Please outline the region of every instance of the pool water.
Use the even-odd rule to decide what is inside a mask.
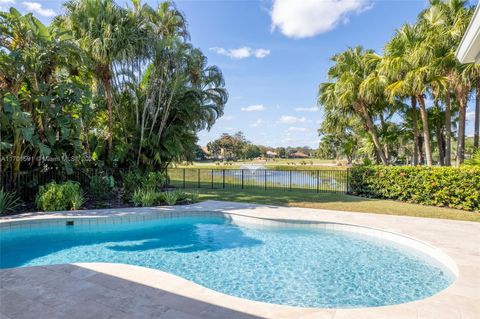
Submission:
[[[419,254],[384,241],[352,233],[294,227],[272,228],[262,228],[238,226],[221,216],[215,217],[182,217],[113,225],[42,227],[0,233],[0,268],[80,262],[104,262],[132,264],[166,271],[217,291],[238,297],[270,303],[308,307],[366,307],[396,304],[425,298],[443,290],[453,282],[455,276],[440,264]]]

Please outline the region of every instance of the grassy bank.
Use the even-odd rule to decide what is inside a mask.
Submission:
[[[480,214],[476,213],[453,209],[419,205],[387,200],[379,200],[341,194],[313,193],[297,192],[253,190],[231,190],[193,189],[189,191],[198,192],[201,200],[218,200],[244,202],[273,205],[313,208],[384,214],[447,219],[480,222]]]
[[[238,169],[246,165],[261,165],[269,169],[298,170],[345,170],[347,166],[337,166],[335,161],[318,159],[268,159],[266,160],[260,160],[238,161],[233,162],[205,161],[196,161],[192,163],[176,165],[179,168],[191,168],[214,169]]]

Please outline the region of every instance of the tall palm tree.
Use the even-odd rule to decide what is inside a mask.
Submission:
[[[332,57],[332,60],[335,64],[328,70],[328,75],[331,82],[326,82],[321,84],[319,89],[318,100],[319,105],[323,106],[326,113],[337,109],[346,114],[354,114],[361,118],[367,132],[369,133],[374,145],[379,159],[384,165],[388,165],[388,160],[379,139],[377,127],[374,123],[373,116],[378,110],[378,103],[382,98],[382,89],[378,78],[369,77],[376,69],[377,63],[370,61],[369,56],[375,52],[369,50],[364,50],[360,47],[351,48]]]
[[[461,66],[456,59],[454,49],[458,46],[470,20],[473,10],[467,7],[465,0],[451,0],[447,1],[435,0],[430,1],[431,6],[420,14],[419,22],[426,37],[421,47],[422,54],[433,66],[432,70],[439,76],[444,77],[443,86],[443,94],[445,101],[445,164],[450,166],[451,156],[451,127],[452,123],[451,112],[451,98],[453,93],[458,102],[460,115],[458,130],[459,137],[457,140],[457,166],[463,161],[465,123],[466,99],[468,94],[464,90],[469,90],[466,86],[470,85],[465,79],[465,75],[460,74],[464,71],[464,66]]]
[[[412,120],[414,142],[413,149],[413,165],[418,165],[419,160],[420,146],[420,141],[418,125],[417,102],[417,97],[403,81],[407,73],[413,69],[412,61],[409,54],[418,45],[419,39],[418,32],[415,27],[405,23],[401,28],[397,30],[395,34],[385,47],[385,55],[380,64],[380,72],[386,75],[391,83],[386,89],[386,92],[392,102],[396,98],[409,100],[411,108],[410,112]]]
[[[113,140],[113,108],[114,104],[112,84],[113,72],[113,65],[116,60],[121,58],[129,43],[135,41],[135,33],[131,32],[135,28],[130,28],[125,10],[120,7],[112,0],[72,0],[64,4],[66,12],[64,16],[58,20],[65,28],[71,30],[82,48],[90,59],[93,76],[102,84],[106,100],[108,115],[108,160],[112,160]]]

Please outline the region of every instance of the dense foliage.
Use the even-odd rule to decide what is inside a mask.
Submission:
[[[391,199],[421,204],[440,206],[476,211],[480,210],[480,168],[472,167],[455,168],[451,167],[410,167],[404,166],[400,167],[390,166],[354,166],[350,171],[350,190],[352,194],[369,197]]]
[[[43,186],[40,186],[36,201],[37,209],[44,211],[52,211],[75,210],[79,209],[84,204],[85,200],[83,191],[82,191],[79,183],[68,181],[63,183],[58,184],[55,182],[51,182]]]
[[[105,167],[120,166],[163,170],[170,162],[193,159],[198,131],[212,126],[223,111],[227,96],[221,71],[215,66],[208,65],[206,57],[190,43],[185,18],[172,2],[164,2],[153,8],[134,0],[125,8],[111,0],[72,0],[64,4],[65,14],[55,18],[51,25],[45,26],[31,14],[22,15],[14,8],[0,14],[0,154],[2,158],[0,170],[18,171],[22,170],[58,168],[69,174],[76,167]]]
[[[465,0],[430,0],[430,5],[419,14],[416,23],[403,25],[386,44],[381,55],[360,46],[348,49],[333,56],[333,64],[328,71],[328,81],[320,84],[318,102],[325,116],[319,131],[322,137],[319,148],[319,155],[324,158],[347,158],[350,163],[354,159],[368,158],[385,165],[398,162],[404,164],[451,165],[451,159],[455,160],[457,166],[464,162],[466,149],[465,133],[467,101],[475,94],[475,121],[473,149],[478,149],[480,124],[480,64],[460,64],[455,56],[455,52],[465,32],[474,10]],[[469,157],[474,153],[467,149]]]

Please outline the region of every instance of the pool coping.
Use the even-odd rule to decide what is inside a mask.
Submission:
[[[434,248],[446,254],[454,263],[458,270],[458,276],[454,283],[446,289],[428,298],[403,304],[368,308],[339,309],[317,308],[304,308],[264,303],[235,297],[211,290],[179,277],[157,270],[122,264],[94,263],[85,264],[81,263],[74,265],[172,292],[206,302],[264,318],[422,318],[447,318],[451,319],[480,318],[480,249],[478,242],[480,231],[480,223],[424,218],[358,213],[313,209],[214,201],[207,201],[191,205],[165,207],[112,209],[30,214],[0,217],[0,229],[23,227],[30,227],[39,223],[61,223],[70,218],[89,223],[93,220],[101,223],[106,217],[111,222],[135,221],[140,218],[147,219],[205,212],[223,213],[240,219],[247,217],[261,218],[261,224],[289,221],[298,223],[313,222],[320,224],[330,224],[339,229],[345,225],[359,226],[369,230],[386,232],[406,237]],[[152,276],[164,279],[152,281]]]

